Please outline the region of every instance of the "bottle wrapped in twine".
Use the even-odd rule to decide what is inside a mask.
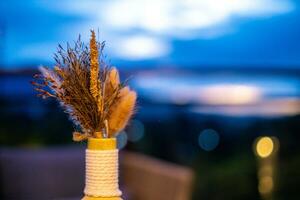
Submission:
[[[82,200],[122,200],[121,196],[122,192],[119,190],[118,173],[119,169],[118,160],[118,150],[116,147],[116,138],[88,138],[88,147],[86,150],[86,180],[84,192],[85,196]]]

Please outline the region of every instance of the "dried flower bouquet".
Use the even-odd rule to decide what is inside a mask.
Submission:
[[[91,31],[91,37],[89,46],[85,45],[79,38],[72,49],[69,44],[65,50],[60,44],[55,57],[56,64],[53,70],[45,67],[40,68],[40,74],[35,75],[35,81],[32,82],[38,92],[38,96],[45,98],[51,97],[57,99],[64,110],[69,116],[76,126],[76,130],[73,134],[73,141],[81,141],[90,138],[112,138],[126,126],[134,111],[136,100],[136,93],[127,86],[120,82],[118,70],[114,67],[109,66],[104,59],[103,51],[105,44],[96,41],[95,31]]]

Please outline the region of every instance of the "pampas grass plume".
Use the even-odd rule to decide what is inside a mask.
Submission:
[[[127,95],[130,91],[130,90],[129,86],[125,86],[127,87],[122,88],[119,93],[119,98],[121,98]]]
[[[120,84],[119,74],[117,69],[114,66],[113,69],[112,67],[108,73],[107,79],[105,81],[105,95],[108,96],[112,95],[119,86]]]
[[[130,88],[125,89],[123,88],[126,93],[128,93],[123,96],[122,95],[117,103],[116,101],[116,105],[112,108],[112,112],[108,120],[109,128],[109,133],[110,137],[115,135],[123,129],[124,129],[132,115],[133,114],[136,100],[137,96],[136,93],[137,92],[126,90]]]
[[[119,75],[118,70],[114,67],[110,70],[109,75],[109,77],[110,83],[113,88],[116,88],[120,83]]]

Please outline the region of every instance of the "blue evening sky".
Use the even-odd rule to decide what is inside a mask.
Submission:
[[[29,67],[33,67],[43,64],[52,65],[52,56],[56,49],[57,44],[75,40],[80,33],[86,42],[90,34],[89,29],[99,29],[99,39],[107,41],[107,48],[106,52],[111,59],[112,63],[122,67],[170,66],[204,68],[212,67],[239,68],[249,68],[253,67],[270,68],[300,68],[300,3],[295,0],[218,0],[186,1],[182,0],[150,1],[124,0],[126,1],[112,0],[93,1],[65,0],[56,1],[46,0],[32,0],[23,1],[15,0],[5,0],[0,2],[0,68],[11,69]]]

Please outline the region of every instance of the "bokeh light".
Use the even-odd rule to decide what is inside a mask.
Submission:
[[[261,97],[261,92],[259,88],[253,86],[236,84],[220,84],[218,85],[212,85],[203,89],[202,94],[201,92],[200,100],[205,103],[215,105],[236,105],[249,104],[254,103],[259,101]]]
[[[207,151],[211,151],[215,149],[218,146],[220,138],[218,133],[215,130],[211,129],[204,129],[200,134],[198,140],[199,145],[203,150]]]
[[[274,144],[273,140],[269,137],[263,137],[261,138],[257,141],[256,148],[257,155],[261,157],[261,158],[265,158],[271,155],[274,150]]]
[[[274,166],[273,166],[270,164],[264,164],[262,167],[261,165],[258,171],[258,177],[270,176],[271,175],[274,173]]]
[[[117,148],[119,149],[123,149],[126,145],[128,141],[128,137],[125,131],[121,131],[116,137],[117,139]]]
[[[130,125],[127,130],[128,140],[132,142],[136,142],[143,138],[144,134],[144,125],[141,121],[137,120],[132,120],[130,124]]]
[[[270,176],[264,176],[266,177],[261,177],[260,181],[259,182],[258,189],[261,194],[266,194],[271,192],[273,188],[274,183],[273,182],[273,178]]]

